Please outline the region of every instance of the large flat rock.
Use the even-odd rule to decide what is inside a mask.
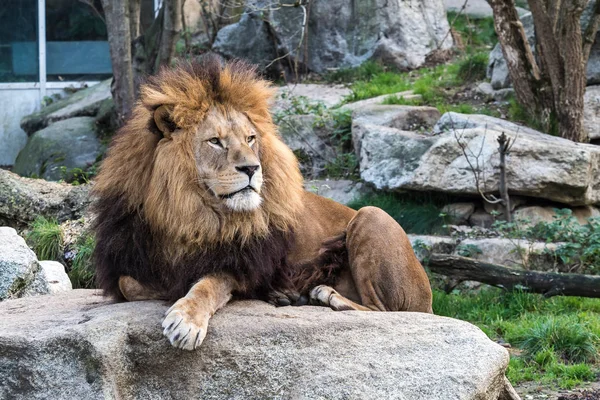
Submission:
[[[488,339],[478,328],[466,322],[420,313],[335,312],[321,307],[276,308],[259,301],[234,302],[216,314],[211,322],[206,340],[199,351],[189,352],[172,348],[161,333],[160,322],[168,305],[158,301],[114,304],[92,291],[76,290],[66,294],[0,302],[0,377],[0,398],[33,399],[151,399],[415,399],[509,399],[504,373],[509,358],[506,350]]]
[[[499,159],[497,139],[503,132],[515,142],[506,161],[507,183],[510,194],[544,199],[574,206],[600,204],[600,147],[595,145],[575,143],[563,138],[551,136],[500,119],[482,115],[467,115],[450,112],[443,115],[434,128],[433,132],[408,130],[404,127],[395,126],[375,105],[353,118],[352,129],[355,150],[359,161],[361,178],[378,189],[392,191],[415,190],[479,196],[473,169],[478,170],[480,175],[480,189],[487,193],[498,193],[499,181]],[[399,115],[405,112],[403,107],[394,112]],[[466,157],[459,145],[459,141],[465,148]],[[391,114],[394,106],[386,106]]]

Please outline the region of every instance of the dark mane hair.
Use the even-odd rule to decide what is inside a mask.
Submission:
[[[108,295],[120,299],[124,299],[118,287],[119,277],[123,275],[131,276],[144,285],[164,295],[169,299],[174,301],[184,296],[193,284],[207,274],[216,273],[229,273],[247,290],[240,294],[246,297],[266,300],[266,296],[271,289],[291,286],[288,267],[285,260],[292,243],[293,237],[292,233],[273,230],[266,238],[256,238],[246,243],[234,241],[198,250],[173,263],[163,257],[159,241],[153,235],[149,227],[142,219],[139,213],[128,212],[124,199],[106,198],[96,202],[95,211],[98,216],[94,227],[96,234],[97,245],[94,255],[97,274],[97,284]]]

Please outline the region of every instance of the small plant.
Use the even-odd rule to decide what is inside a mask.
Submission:
[[[72,267],[68,274],[74,288],[94,288],[95,274],[93,266],[93,253],[95,246],[95,241],[93,236],[89,235],[82,235],[75,245],[75,249],[76,254],[73,260]]]
[[[485,80],[488,61],[488,53],[477,53],[475,54],[469,55],[459,62],[457,76],[464,83],[470,83]]]
[[[57,221],[53,219],[47,219],[42,216],[38,216],[30,226],[30,231],[26,237],[27,241],[33,249],[39,260],[58,260],[61,258],[63,246],[63,233]]]
[[[477,246],[473,244],[461,244],[457,246],[457,252],[460,256],[473,258],[479,254],[482,254],[482,250]]]

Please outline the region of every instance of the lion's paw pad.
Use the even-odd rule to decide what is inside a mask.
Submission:
[[[186,311],[174,306],[167,313],[162,325],[164,329],[163,333],[174,347],[180,348],[186,350],[193,350],[200,346],[206,335],[208,318],[203,321],[198,318],[192,318]]]

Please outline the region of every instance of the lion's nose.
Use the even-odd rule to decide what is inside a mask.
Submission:
[[[250,179],[251,179],[254,174],[258,169],[261,166],[257,165],[250,165],[246,166],[238,166],[235,168],[239,171],[244,173],[248,175]]]

